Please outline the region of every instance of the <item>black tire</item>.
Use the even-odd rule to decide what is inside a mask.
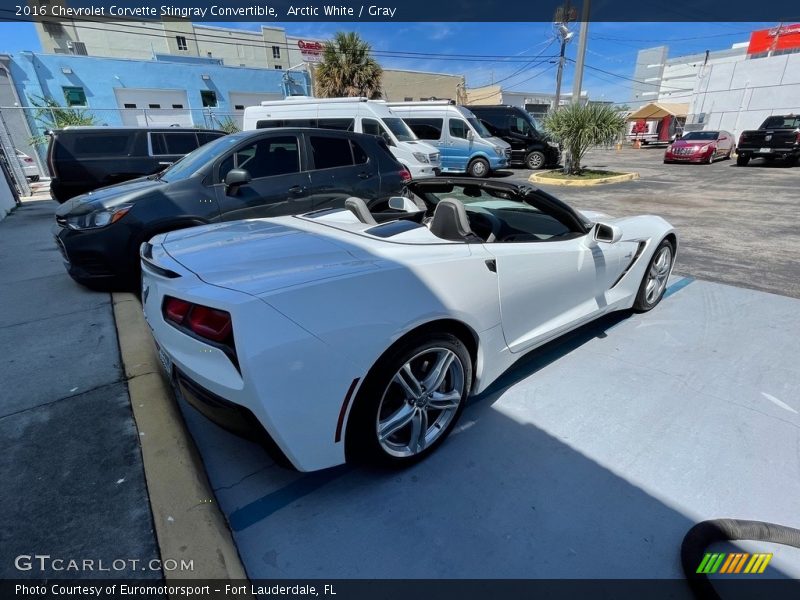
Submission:
[[[526,156],[525,160],[525,164],[527,168],[534,170],[538,170],[543,169],[546,165],[547,161],[545,156],[543,152],[537,151],[532,151]]]
[[[472,360],[463,342],[456,336],[443,332],[429,332],[402,340],[384,354],[371,369],[359,391],[349,418],[346,433],[346,455],[348,461],[399,468],[413,464],[429,455],[445,440],[460,417],[470,391],[472,379]],[[411,365],[412,374],[423,378],[431,373],[424,368],[432,369],[434,363],[426,357],[438,357],[448,353],[452,357],[440,386],[427,394],[430,401],[435,391],[452,386],[455,393],[458,385],[463,386],[457,406],[448,412],[427,406],[420,408],[418,403],[426,402],[424,387],[422,397],[413,402],[406,398],[402,388],[394,378],[406,364]],[[433,436],[422,448],[411,450],[414,421],[410,420],[381,441],[378,432],[380,422],[399,414],[402,409],[405,413],[425,411],[426,434]],[[403,456],[401,447],[407,433],[410,440],[405,449],[413,453]],[[442,418],[437,430],[436,424]]]
[[[490,166],[488,160],[481,158],[475,158],[470,163],[467,170],[468,175],[477,178],[484,178],[488,176],[490,172]]]
[[[738,155],[736,161],[737,166],[743,167],[748,165],[750,161],[750,156],[744,155]]]
[[[637,312],[646,312],[654,308],[661,300],[666,290],[668,277],[671,271],[675,256],[675,249],[673,245],[669,240],[665,239],[657,247],[648,265],[639,288],[633,307],[633,310]],[[654,296],[649,296],[649,284],[651,280],[651,273],[654,269],[654,266],[660,258],[664,248],[669,248],[669,262],[665,273],[660,273],[658,280],[659,289]],[[660,278],[660,274],[664,276],[663,282]]]

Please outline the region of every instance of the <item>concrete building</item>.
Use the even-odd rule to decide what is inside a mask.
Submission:
[[[189,21],[74,21],[61,18],[34,22],[43,53],[148,60],[166,57],[213,60],[224,66],[258,68],[289,71],[312,71],[314,65],[322,60],[322,52],[326,40],[288,35],[283,28],[261,26],[258,31],[195,24]],[[459,90],[463,90],[464,76],[397,69],[385,69],[383,79],[384,97],[393,101],[429,99],[459,99]],[[64,0],[48,0],[48,7],[69,4]],[[293,80],[295,75],[288,75],[288,80]],[[34,0],[40,4],[45,0]]]
[[[41,111],[28,108],[41,98],[52,98],[63,105],[90,113],[98,125],[166,126],[171,125],[221,128],[229,119],[241,127],[241,118],[245,107],[266,100],[283,98],[288,95],[309,95],[310,81],[306,72],[293,73],[290,81],[285,71],[256,68],[224,66],[216,59],[156,55],[155,60],[141,60],[60,54],[22,52],[0,57],[0,109],[8,130],[19,142],[25,152],[30,134],[42,133]],[[44,148],[38,147],[40,157]]]
[[[383,96],[388,101],[414,101],[438,99],[443,100],[454,100],[462,103],[465,99],[464,76],[439,73],[392,69],[384,69],[382,78]]]
[[[751,32],[750,40],[737,43],[724,50],[667,58],[669,48],[662,46],[639,51],[634,73],[633,102],[636,107],[652,102],[685,103],[689,106],[685,128],[690,131],[701,129],[725,129],[738,136],[742,130],[757,128],[766,117],[773,114],[800,113],[800,24],[793,24]]]
[[[261,26],[258,31],[195,24],[184,20],[162,21],[124,20],[114,21],[74,20],[56,17],[44,18],[34,23],[43,53],[84,55],[111,58],[150,59],[158,55],[170,55],[188,57],[213,58],[228,66],[287,69],[297,63],[290,63],[288,41],[283,28]],[[38,0],[31,2],[48,6],[48,14],[53,14],[54,6],[67,6],[65,0]]]
[[[555,101],[555,94],[548,92],[528,92],[512,91],[504,89],[498,84],[475,88],[466,90],[466,104],[493,105],[506,104],[522,108],[536,117],[541,118],[553,108]],[[572,100],[572,94],[568,92],[561,94],[559,105],[569,104]],[[585,103],[589,101],[588,91],[581,91],[581,102]]]

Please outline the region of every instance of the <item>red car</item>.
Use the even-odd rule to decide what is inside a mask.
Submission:
[[[716,158],[730,158],[735,148],[733,135],[726,131],[700,131],[688,132],[667,147],[664,157],[664,163],[680,162],[713,163]]]

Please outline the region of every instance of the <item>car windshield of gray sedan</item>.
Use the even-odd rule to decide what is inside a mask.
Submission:
[[[189,177],[229,148],[239,143],[241,140],[239,136],[225,136],[201,146],[170,166],[158,176],[158,179],[167,182],[175,181]]]
[[[699,131],[697,132],[692,132],[684,134],[681,139],[688,141],[712,141],[718,139],[719,132],[715,131]]]

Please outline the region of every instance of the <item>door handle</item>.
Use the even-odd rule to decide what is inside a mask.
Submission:
[[[303,193],[307,189],[303,186],[300,185],[296,185],[289,188],[289,193],[293,195],[298,195]]]
[[[363,172],[358,174],[358,177],[362,179],[367,179],[371,177],[372,177],[372,173]]]
[[[159,163],[157,163],[161,166],[170,166],[175,163],[171,161],[159,161]]]

